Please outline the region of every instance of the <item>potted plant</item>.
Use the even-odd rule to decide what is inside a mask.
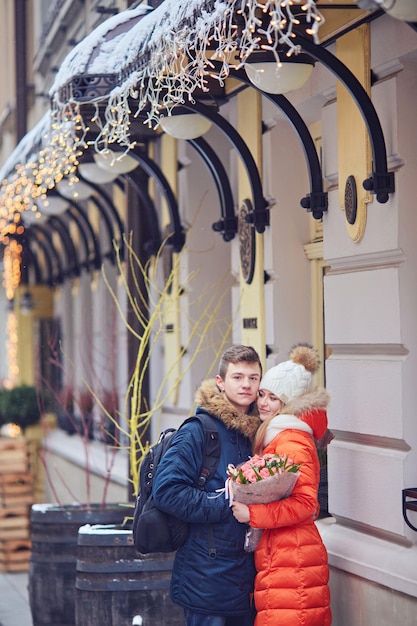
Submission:
[[[0,428],[6,424],[5,417],[5,411],[4,406],[6,395],[8,392],[8,390],[4,388],[0,389]]]
[[[1,402],[2,404],[3,416],[5,423],[12,423],[17,424],[21,429],[23,433],[27,427],[40,423],[41,413],[37,391],[34,386],[24,385],[20,385],[7,390],[3,390]]]

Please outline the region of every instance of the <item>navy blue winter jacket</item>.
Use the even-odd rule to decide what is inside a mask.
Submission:
[[[254,415],[245,415],[233,407],[217,389],[214,381],[205,381],[198,391],[199,406],[196,413],[205,411],[213,417],[218,430],[221,449],[220,461],[213,477],[208,482],[204,492],[196,487],[204,455],[204,431],[198,420],[187,424],[176,432],[173,444],[165,454],[160,464],[154,481],[153,492],[155,503],[162,510],[189,522],[189,536],[187,542],[176,552],[171,583],[171,596],[174,602],[194,612],[212,615],[243,615],[249,613],[255,573],[252,554],[246,553],[243,548],[246,525],[238,523],[233,516],[229,504],[220,490],[224,488],[227,465],[243,463],[251,454],[253,436],[259,424],[259,418]]]

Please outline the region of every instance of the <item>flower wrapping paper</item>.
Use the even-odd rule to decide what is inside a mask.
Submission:
[[[274,501],[281,500],[287,497],[291,494],[300,472],[286,472],[278,473],[253,483],[245,484],[241,484],[229,479],[230,483],[229,487],[232,495],[231,501],[235,500],[247,505],[254,504],[267,504]],[[262,536],[262,529],[254,528],[250,527],[246,533],[244,546],[245,552],[253,552],[256,548]]]
[[[233,495],[233,499],[246,505],[253,504],[265,504],[288,497],[291,493],[300,473],[298,472],[282,472],[256,482],[248,484],[241,484],[231,480],[231,490]]]

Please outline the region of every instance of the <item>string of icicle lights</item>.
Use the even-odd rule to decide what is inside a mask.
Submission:
[[[151,127],[157,127],[161,116],[170,114],[174,107],[188,101],[193,102],[193,94],[197,89],[208,93],[207,77],[213,77],[223,84],[233,69],[238,69],[244,66],[252,53],[260,50],[269,51],[279,65],[281,61],[278,49],[286,46],[286,57],[301,52],[295,41],[294,27],[302,20],[306,27],[305,31],[317,44],[319,27],[325,21],[313,0],[195,0],[166,0],[159,8],[163,10],[166,4],[165,13],[155,11],[133,29],[131,34],[136,46],[134,54],[127,54],[124,63],[118,74],[117,87],[106,97],[107,105],[100,119],[93,120],[101,127],[94,143],[97,150],[105,150],[111,143],[116,143],[128,149],[132,146],[129,129],[131,118],[145,112],[145,123]],[[150,29],[148,23],[154,17],[155,22]],[[59,94],[56,94],[56,104],[60,107]],[[132,102],[135,102],[135,111],[131,111]]]
[[[79,157],[85,147],[85,137],[87,130],[82,117],[76,107],[70,103],[51,113],[50,119],[39,139],[39,149],[27,158],[22,155],[22,162],[17,164],[11,174],[1,182],[0,195],[0,241],[7,246],[10,238],[23,233],[25,217],[29,214],[40,217],[36,203],[37,198],[46,199],[48,193],[62,178],[67,177],[71,180],[78,180],[75,174]]]
[[[145,112],[145,123],[152,127],[157,127],[161,116],[170,114],[173,108],[187,101],[193,102],[193,95],[196,89],[208,93],[207,78],[213,77],[223,84],[233,69],[243,67],[253,52],[267,49],[280,64],[278,48],[285,43],[289,57],[300,52],[295,40],[293,29],[302,19],[307,32],[316,42],[319,28],[324,21],[313,0],[167,0],[127,33],[121,44],[123,49],[122,60],[117,68],[117,87],[104,97],[90,100],[97,110],[92,119],[98,129],[93,145],[99,152],[116,143],[127,151],[134,146],[130,133],[131,118]],[[80,113],[79,105],[66,88],[53,93],[53,110],[48,130],[41,137],[38,149],[31,154],[26,153],[0,186],[0,237],[2,241],[21,227],[21,216],[28,211],[37,212],[36,199],[43,198],[64,176],[76,183],[76,169],[79,157],[86,148],[85,136],[88,129]],[[135,111],[130,110],[134,101]]]

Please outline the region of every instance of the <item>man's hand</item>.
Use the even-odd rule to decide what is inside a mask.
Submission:
[[[249,523],[250,517],[250,513],[249,508],[247,505],[234,501],[231,506],[233,514],[236,520],[242,523]]]

